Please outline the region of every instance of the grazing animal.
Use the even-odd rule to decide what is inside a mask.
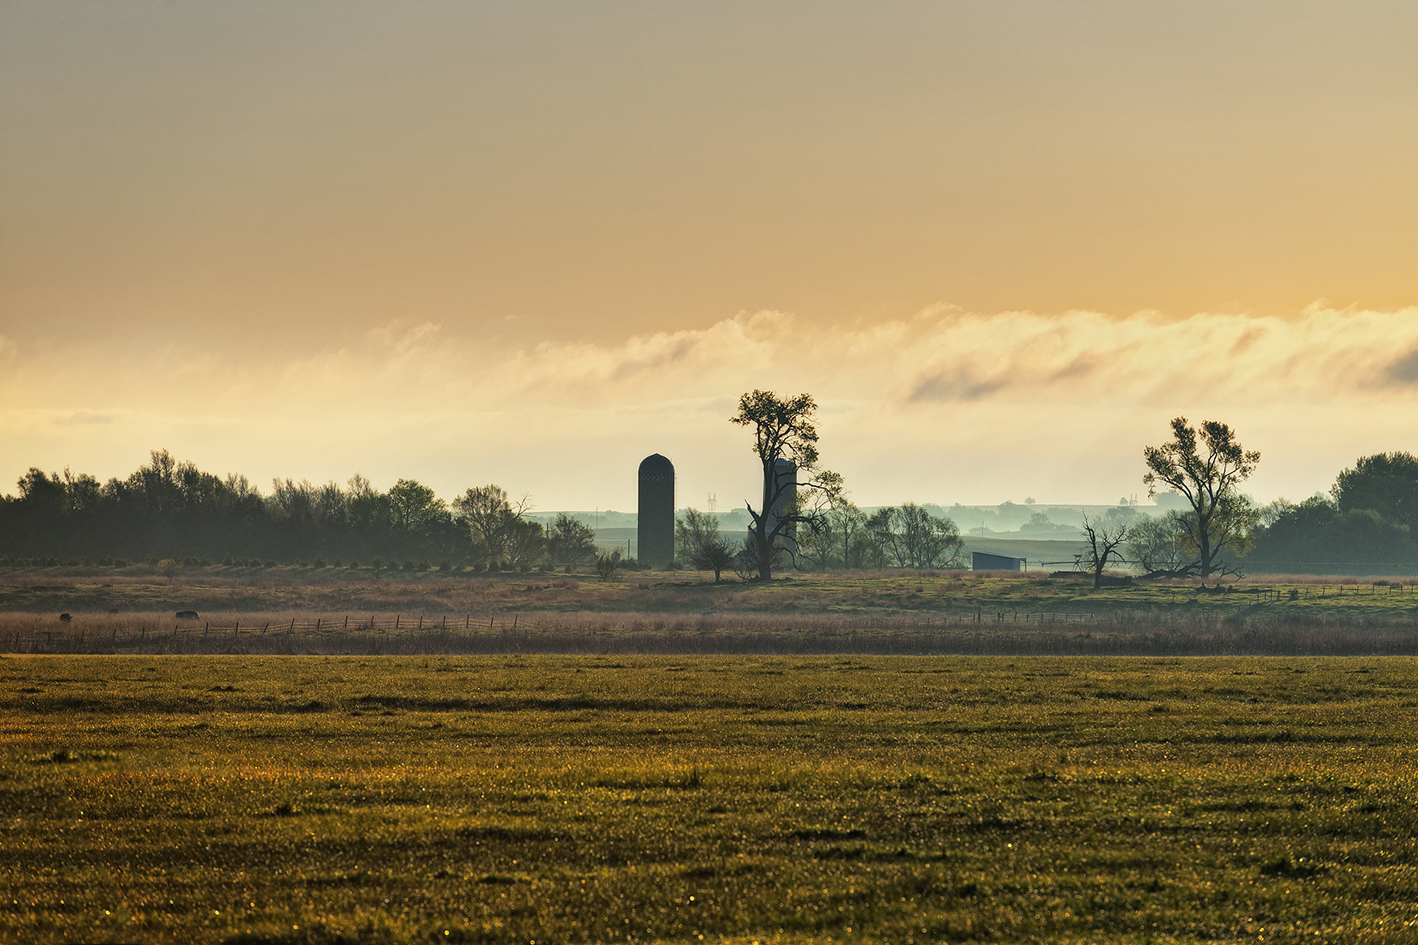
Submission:
[[[62,622],[70,622],[72,619],[72,615],[68,613],[61,613],[59,616],[59,620]]]
[[[198,612],[191,610],[185,610],[183,611],[178,611],[175,616],[179,619],[192,619],[194,620],[199,618]]]

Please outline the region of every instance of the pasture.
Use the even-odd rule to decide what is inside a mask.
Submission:
[[[1405,657],[1168,659],[1003,657],[429,655],[421,656],[6,656],[0,659],[0,867],[5,891],[0,937],[9,941],[342,942],[991,942],[1414,941],[1418,936],[1417,661]]]
[[[328,569],[272,568],[254,576],[218,566],[168,579],[133,568],[83,574],[83,569],[10,570],[0,585],[0,653],[288,654],[553,653],[820,653],[1031,655],[1418,655],[1418,585],[1399,580],[1260,578],[1209,586],[1178,582],[1093,589],[1088,581],[1024,573],[920,572],[794,574],[770,583],[714,583],[702,573],[640,572],[605,582],[577,575],[380,575]],[[200,612],[201,619],[177,620],[175,612]]]

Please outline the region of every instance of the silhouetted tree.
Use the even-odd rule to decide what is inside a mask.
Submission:
[[[1101,587],[1103,574],[1112,558],[1116,557],[1121,558],[1120,548],[1127,539],[1128,527],[1125,523],[1117,521],[1108,521],[1094,522],[1084,513],[1081,530],[1087,543],[1084,554],[1087,565],[1093,575],[1095,590]]]
[[[548,531],[547,537],[549,550],[553,564],[562,565],[569,573],[583,562],[592,559],[596,554],[595,531],[591,526],[563,512],[558,514]]]
[[[1237,491],[1237,486],[1251,475],[1261,459],[1258,451],[1244,451],[1228,425],[1214,421],[1204,421],[1198,429],[1189,426],[1184,416],[1172,420],[1173,439],[1159,447],[1144,447],[1144,458],[1149,471],[1142,478],[1150,497],[1155,497],[1159,483],[1169,487],[1187,499],[1194,514],[1186,540],[1196,559],[1196,570],[1204,580],[1215,572],[1232,570],[1218,563],[1224,551],[1241,556],[1249,549],[1258,515],[1250,502]]]
[[[717,517],[688,508],[676,523],[676,537],[677,557],[697,569],[714,571],[715,583],[720,583],[723,570],[732,566],[737,549],[721,536]]]
[[[1126,548],[1129,556],[1149,577],[1187,577],[1194,569],[1186,549],[1186,536],[1192,530],[1183,513],[1171,511],[1162,516],[1145,518],[1131,526],[1128,531]]]
[[[595,564],[596,572],[603,581],[608,581],[621,566],[622,558],[619,547],[607,552],[598,553]]]
[[[822,510],[843,489],[840,475],[819,468],[815,415],[816,403],[808,393],[781,400],[771,391],[756,390],[741,395],[738,412],[730,421],[754,430],[753,450],[761,462],[763,482],[760,509],[745,502],[752,522],[750,531],[759,580],[769,580],[781,545],[798,527],[819,528]]]
[[[470,488],[452,504],[465,524],[474,543],[489,566],[503,564],[508,558],[508,543],[523,513],[531,507],[525,495],[515,506],[509,499],[507,492],[495,483],[485,486]]]
[[[1332,490],[1337,509],[1341,514],[1359,510],[1373,511],[1384,521],[1405,526],[1418,535],[1418,458],[1406,451],[1371,455],[1360,458],[1353,468],[1346,469],[1339,474]]]
[[[541,563],[546,553],[546,544],[543,527],[539,522],[518,518],[510,526],[507,532],[506,551],[508,565],[517,570],[527,570]]]

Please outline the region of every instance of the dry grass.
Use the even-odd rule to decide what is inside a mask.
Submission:
[[[488,653],[492,652],[1145,654],[1149,655],[1413,653],[1418,634],[1416,587],[1396,581],[1251,580],[1204,587],[1176,582],[1095,590],[1085,582],[1034,575],[957,572],[798,575],[772,583],[714,584],[701,574],[649,572],[610,582],[559,575],[316,580],[198,576],[93,581],[85,576],[29,576],[0,583],[0,652]],[[173,613],[188,609],[203,615],[196,623],[174,620]]]
[[[67,623],[50,614],[7,614],[0,618],[0,652],[39,654],[492,654],[496,653],[639,654],[906,654],[1203,656],[1222,655],[1418,655],[1418,636],[1412,619],[1263,611],[1246,613],[1193,609],[1174,612],[1091,614],[1040,612],[960,612],[944,615],[784,614],[739,612],[693,614],[589,611],[413,615],[368,612],[345,614],[298,611],[205,613],[198,620],[178,620],[168,613],[77,615]]]

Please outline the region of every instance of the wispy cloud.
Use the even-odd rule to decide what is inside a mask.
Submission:
[[[1379,312],[1313,307],[1288,319],[1217,313],[1176,319],[1148,313],[1122,318],[1088,312],[976,314],[941,305],[906,319],[822,329],[784,312],[745,313],[696,330],[651,333],[605,342],[507,347],[430,322],[401,323],[285,357],[235,359],[216,348],[144,346],[111,339],[89,348],[51,343],[32,355],[0,339],[0,356],[12,360],[0,387],[0,462],[14,476],[35,463],[121,473],[151,448],[166,446],[222,472],[343,478],[353,471],[421,477],[450,493],[476,481],[498,478],[560,505],[593,504],[599,494],[626,505],[623,471],[652,449],[673,454],[685,485],[745,478],[745,443],[727,421],[739,393],[755,387],[814,394],[821,404],[825,457],[848,474],[862,501],[988,499],[992,490],[1089,499],[1138,489],[1137,453],[1174,415],[1226,419],[1266,455],[1256,488],[1301,495],[1327,485],[1334,472],[1367,448],[1411,448],[1418,435],[1418,309]]]

